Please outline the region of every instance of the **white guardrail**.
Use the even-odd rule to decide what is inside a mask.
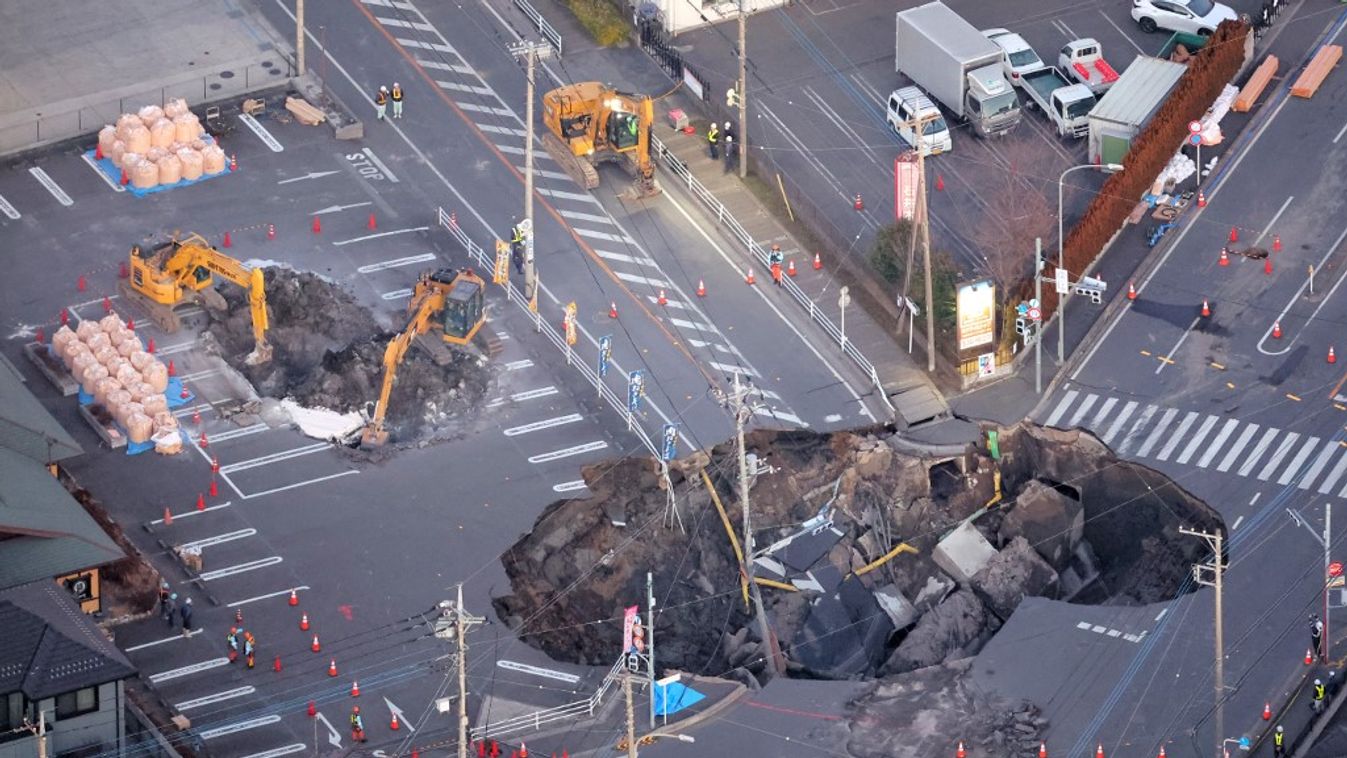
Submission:
[[[722,203],[691,173],[683,162],[666,147],[653,133],[651,139],[657,158],[667,168],[687,187],[689,191],[714,212],[718,222],[730,230],[734,237],[744,246],[763,271],[769,270],[768,251],[755,241]],[[874,366],[855,345],[852,340],[844,340],[842,332],[791,279],[783,276],[782,287],[798,304],[806,309],[811,320],[820,326],[832,341],[838,343],[844,352],[871,381],[889,412],[893,414],[896,410],[889,400]]]
[[[514,4],[530,19],[550,46],[554,49],[559,57],[562,53],[562,44],[560,35],[550,24],[533,6],[528,0],[513,0]]]
[[[602,681],[599,687],[591,697],[556,707],[505,719],[473,728],[470,732],[471,739],[475,741],[491,738],[498,738],[528,730],[539,730],[543,725],[585,717],[591,717],[615,682],[619,673],[626,669],[626,656],[621,656]]]
[[[576,369],[618,413],[624,420],[629,415],[625,396],[620,396],[599,376],[595,367],[589,365],[566,342],[565,335],[559,332],[538,313],[530,310],[524,293],[510,281],[504,283],[508,300],[516,305],[534,322],[535,330],[547,337],[572,367]],[[437,208],[437,222],[452,234],[487,275],[488,281],[495,268],[494,253],[490,255],[473,241],[457,223],[456,219],[441,208]],[[631,425],[631,430],[654,457],[660,459],[662,452],[654,444],[644,428],[638,421]],[[627,377],[622,376],[624,388]]]

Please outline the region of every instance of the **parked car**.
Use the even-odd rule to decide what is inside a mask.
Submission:
[[[1006,78],[1015,86],[1022,86],[1021,77],[1029,73],[1043,69],[1046,65],[1034,50],[1021,35],[1002,28],[983,29],[982,34],[997,45],[1002,51],[1002,65]]]
[[[1159,29],[1209,36],[1222,21],[1238,19],[1236,12],[1228,6],[1212,0],[1132,0],[1131,16],[1145,32],[1150,33]]]
[[[895,90],[890,96],[887,107],[887,121],[896,134],[914,149],[917,145],[917,137],[912,125],[918,118],[926,119],[921,138],[921,149],[924,155],[937,155],[952,150],[952,138],[946,121],[935,104],[917,87],[911,86]]]

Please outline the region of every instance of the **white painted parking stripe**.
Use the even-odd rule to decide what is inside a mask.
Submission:
[[[213,407],[208,403],[191,406],[185,406],[171,411],[172,415],[178,418],[184,418],[197,413],[210,410]]]
[[[184,382],[194,382],[198,380],[220,374],[224,370],[221,368],[212,368],[196,372],[180,375],[180,379]]]
[[[333,246],[343,246],[354,243],[396,235],[426,231],[428,231],[429,227],[423,226],[394,230],[333,242]]]
[[[617,271],[615,273],[618,278],[624,281],[656,287],[668,287],[672,286],[668,282],[658,279],[631,274],[625,272]]]
[[[404,257],[358,267],[357,272],[364,274],[371,273],[377,271],[436,260],[436,255],[432,253],[426,253],[417,255]]]
[[[1215,439],[1207,446],[1201,458],[1198,460],[1197,465],[1202,468],[1206,468],[1220,451],[1223,444],[1241,423],[1236,419],[1228,419]]]
[[[388,301],[396,300],[411,297],[413,293],[412,289],[405,288],[388,292],[381,295],[381,299]]]
[[[1344,454],[1328,475],[1317,491],[1322,494],[1329,494],[1334,486],[1347,470],[1347,454]]]
[[[688,329],[710,333],[718,333],[714,326],[698,322],[693,322],[673,317],[670,317],[669,320],[672,325],[681,329]]]
[[[1322,450],[1298,485],[1301,490],[1309,489],[1325,467],[1332,456],[1340,447],[1338,440],[1330,439],[1324,445]]]
[[[473,70],[466,66],[422,59],[417,58],[417,63],[423,67],[427,68],[447,71],[463,75],[471,76],[475,74]]]
[[[634,240],[623,235],[610,233],[578,227],[573,227],[573,231],[578,234],[589,238],[616,242],[620,242],[626,244],[636,244]]]
[[[1096,432],[1117,402],[1119,399],[1110,397],[1102,405],[1089,425],[1088,428]]]
[[[565,415],[505,429],[503,433],[507,436],[517,436],[581,421],[583,417],[579,414],[572,413]]]
[[[1222,472],[1228,472],[1238,458],[1238,457],[1259,429],[1259,425],[1250,423],[1245,427],[1240,436],[1235,442],[1217,467],[1217,471]]]
[[[22,216],[11,203],[2,196],[0,196],[0,212],[3,212],[6,216],[12,220],[19,220]]]
[[[1293,445],[1300,437],[1300,433],[1288,433],[1275,450],[1272,457],[1269,461],[1259,473],[1257,478],[1262,481],[1267,481],[1277,467]]]
[[[222,442],[238,438],[254,435],[271,429],[267,424],[261,423],[257,423],[249,426],[208,435],[208,441],[214,443]]]
[[[312,588],[306,585],[300,585],[264,595],[249,598],[242,600],[229,603],[225,607],[232,608],[276,597],[287,596],[293,592],[302,592]]]
[[[587,486],[583,480],[574,480],[567,482],[561,483],[553,486],[554,492],[561,493],[576,491],[585,489]]]
[[[396,38],[395,41],[400,45],[407,47],[433,50],[439,52],[443,52],[457,54],[457,51],[452,47],[446,44],[430,43],[412,39]]]
[[[536,190],[545,196],[566,200],[572,200],[588,202],[596,205],[600,204],[598,200],[592,196],[587,194],[539,188]]]
[[[1176,463],[1185,464],[1201,449],[1201,444],[1206,437],[1219,420],[1219,417],[1208,415],[1198,429],[1194,437],[1177,459]]]
[[[485,113],[501,116],[514,116],[514,112],[506,108],[501,108],[488,106],[484,106],[465,102],[457,102],[458,107],[464,110],[469,111]]]
[[[481,95],[493,95],[494,93],[491,89],[484,87],[463,84],[449,81],[435,80],[436,84],[445,89],[464,92]]]
[[[172,514],[173,520],[190,517],[200,514],[206,513],[231,506],[232,501],[226,501],[226,502],[212,506],[199,510],[194,509],[177,514]],[[161,518],[148,522],[152,525],[158,525],[163,523],[163,519]]]
[[[69,207],[74,204],[73,200],[41,167],[31,167],[28,172],[59,201],[61,205]]]
[[[366,147],[361,151],[382,173],[391,183],[400,183],[400,180],[391,172],[386,164],[375,154],[371,148]]]
[[[240,492],[240,496],[244,499],[252,499],[315,484],[350,475],[354,475],[360,472],[355,469],[349,469],[339,472],[261,491],[245,494]],[[234,486],[230,481],[230,487]]]
[[[183,549],[198,549],[217,545],[232,541],[249,537],[256,535],[257,531],[255,528],[247,528],[235,531],[184,543],[178,546]]]
[[[772,409],[759,406],[755,408],[755,415],[771,418],[800,426],[806,428],[810,426],[796,415],[787,411],[776,409]]]
[[[608,447],[608,443],[604,441],[593,441],[571,447],[531,456],[527,460],[534,464],[550,462],[564,458],[604,449]]]
[[[227,474],[262,466],[268,465],[315,453],[329,448],[331,443],[323,442],[315,443],[285,450],[223,466],[220,469],[221,473]]]
[[[1120,413],[1116,418],[1106,434],[1102,438],[1106,444],[1110,444],[1112,440],[1121,430],[1126,421],[1129,419],[1139,404],[1137,401],[1128,401],[1125,405]]]
[[[156,353],[159,355],[171,355],[191,350],[197,346],[198,341],[194,339],[188,342],[182,343],[160,348],[157,345]]]
[[[273,714],[271,715],[249,719],[218,727],[199,731],[198,736],[203,740],[208,740],[222,736],[278,723],[281,719],[280,715]]]
[[[435,27],[431,24],[404,20],[400,19],[393,19],[377,16],[374,18],[382,25],[393,27],[409,28],[420,31],[435,31]]]
[[[1067,428],[1073,428],[1078,427],[1088,412],[1094,405],[1098,399],[1097,395],[1091,393],[1086,396],[1067,422]]]
[[[506,398],[498,398],[494,399],[487,404],[488,408],[500,407],[508,402],[520,402],[547,396],[558,394],[559,390],[553,386],[547,387],[515,393]]]
[[[555,680],[573,685],[582,680],[580,676],[556,670],[543,668],[510,660],[497,660],[497,666],[503,669]]]
[[[242,113],[237,117],[274,153],[278,153],[284,150],[283,145],[253,116],[246,113]]]
[[[1129,449],[1133,441],[1135,441],[1149,423],[1154,414],[1158,410],[1157,406],[1148,405],[1142,412],[1125,437],[1119,447],[1119,452],[1124,453]]]
[[[164,638],[140,644],[126,648],[124,652],[129,653],[172,642],[186,639],[199,634],[203,631],[203,628],[197,628],[190,631],[187,635],[177,634]]]
[[[1318,437],[1311,437],[1301,448],[1292,460],[1286,467],[1281,475],[1277,480],[1277,484],[1282,485],[1286,485],[1299,473],[1309,456],[1320,440]]]
[[[244,686],[200,697],[174,704],[174,708],[179,711],[183,711],[204,706],[247,695],[252,694],[256,691],[254,686]]]
[[[503,134],[521,137],[526,137],[528,133],[524,130],[510,127],[499,126],[490,124],[477,124],[478,128],[487,132]]]
[[[563,217],[574,220],[610,224],[614,223],[610,217],[602,215],[586,213],[564,209],[560,209],[559,212]]]
[[[1248,476],[1254,468],[1265,451],[1281,430],[1274,428],[1268,428],[1251,453],[1238,470],[1237,473],[1240,476]]]
[[[125,188],[116,182],[97,166],[95,159],[89,153],[82,153],[81,157],[88,166],[111,188],[116,192],[125,192]],[[12,205],[7,212],[4,207],[8,204],[0,196],[0,211],[5,211],[7,216],[13,209]],[[17,220],[17,215],[10,215],[11,218]],[[17,210],[13,212],[17,214]]]
[[[154,674],[147,677],[150,682],[156,684],[176,679],[229,664],[228,658],[224,657],[210,659],[186,666]]]
[[[198,577],[204,581],[211,581],[267,567],[281,563],[284,559],[279,556],[273,556],[266,558],[260,559],[201,573]]]
[[[595,248],[595,253],[601,257],[609,260],[636,265],[642,265],[650,267],[658,268],[658,264],[647,258],[640,258],[624,254],[599,249]]]
[[[243,756],[241,758],[280,758],[284,756],[306,751],[308,746],[303,743],[295,743],[285,746]]]
[[[1137,452],[1138,457],[1146,457],[1177,414],[1179,410],[1170,408],[1166,410],[1156,427],[1143,443],[1141,447]]]
[[[522,359],[505,363],[504,368],[508,371],[515,371],[531,367],[534,365],[531,359]]]

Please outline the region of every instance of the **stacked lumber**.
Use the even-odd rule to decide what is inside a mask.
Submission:
[[[286,98],[286,108],[300,123],[311,126],[319,125],[325,121],[326,117],[322,110],[312,105],[302,98],[291,96]]]

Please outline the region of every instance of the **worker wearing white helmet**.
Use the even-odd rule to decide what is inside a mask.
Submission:
[[[384,120],[386,112],[389,95],[387,87],[381,85],[375,97],[376,113],[378,120]]]
[[[403,90],[398,82],[394,82],[392,87],[391,98],[393,105],[393,118],[402,118],[404,94]]]

